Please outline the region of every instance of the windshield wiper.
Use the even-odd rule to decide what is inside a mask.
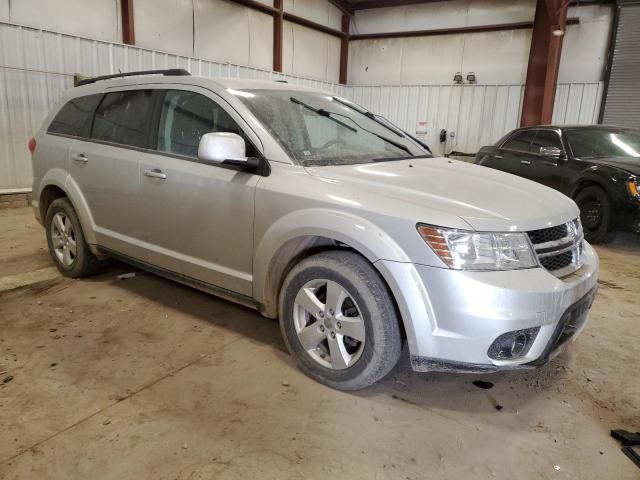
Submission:
[[[329,119],[354,132],[357,132],[357,129],[331,116],[331,112],[327,111],[323,109],[314,107],[305,103],[298,99],[294,97],[290,97],[290,101],[303,107],[321,116]]]
[[[417,155],[419,156],[399,157],[389,157],[375,158],[371,160],[376,163],[380,162],[395,161],[407,160],[418,159],[429,158],[433,158],[433,156],[431,155]]]
[[[413,155],[409,148],[402,144],[363,127],[359,123],[347,116],[337,112],[333,112],[311,106],[294,97],[290,97],[290,100],[294,103],[298,104],[310,110],[319,115],[330,119],[346,128],[347,128],[354,132],[358,131],[357,129],[332,116],[335,115],[344,117],[355,123],[363,130],[398,148],[406,152],[410,155]]]
[[[376,115],[372,112],[361,108],[358,106],[347,101],[345,101],[338,97],[334,96],[333,95],[332,99],[337,102],[354,110],[372,120],[382,126],[391,131],[395,134],[400,137],[404,137],[402,131],[394,127],[385,121],[383,121]]]

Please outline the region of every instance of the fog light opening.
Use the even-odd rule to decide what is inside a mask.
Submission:
[[[490,358],[496,360],[513,360],[525,356],[528,352],[536,337],[540,327],[532,328],[514,331],[503,334],[496,338],[490,347],[487,353]]]

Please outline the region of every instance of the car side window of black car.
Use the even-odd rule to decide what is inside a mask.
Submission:
[[[543,129],[538,130],[534,139],[532,143],[532,149],[533,153],[539,153],[541,148],[546,147],[560,149],[558,150],[563,151],[562,144],[558,132],[553,130]]]
[[[531,152],[531,145],[535,137],[535,130],[525,130],[517,132],[506,141],[501,147],[501,149],[527,153]]]

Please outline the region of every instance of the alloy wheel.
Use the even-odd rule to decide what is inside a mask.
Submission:
[[[318,279],[307,282],[297,293],[294,303],[293,319],[296,333],[303,348],[316,362],[325,367],[335,370],[342,370],[348,368],[357,362],[363,352],[365,341],[365,326],[361,311],[352,295],[342,286],[335,281],[324,279]]]
[[[70,267],[75,260],[77,252],[77,244],[75,234],[72,223],[68,216],[61,212],[57,212],[53,217],[51,224],[51,238],[52,244],[56,257],[61,264],[66,267]]]

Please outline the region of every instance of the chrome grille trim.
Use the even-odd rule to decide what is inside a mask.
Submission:
[[[549,272],[558,277],[563,277],[569,275],[579,269],[582,265],[582,256],[584,237],[579,217],[565,224],[552,227],[529,232],[528,235],[534,249],[538,262],[543,268],[547,268]],[[539,240],[543,238],[552,238],[557,237],[557,232],[564,230],[567,234],[562,238],[535,244],[535,240]],[[573,253],[570,257],[566,255],[567,251]],[[551,268],[550,265],[561,265],[556,268]]]

